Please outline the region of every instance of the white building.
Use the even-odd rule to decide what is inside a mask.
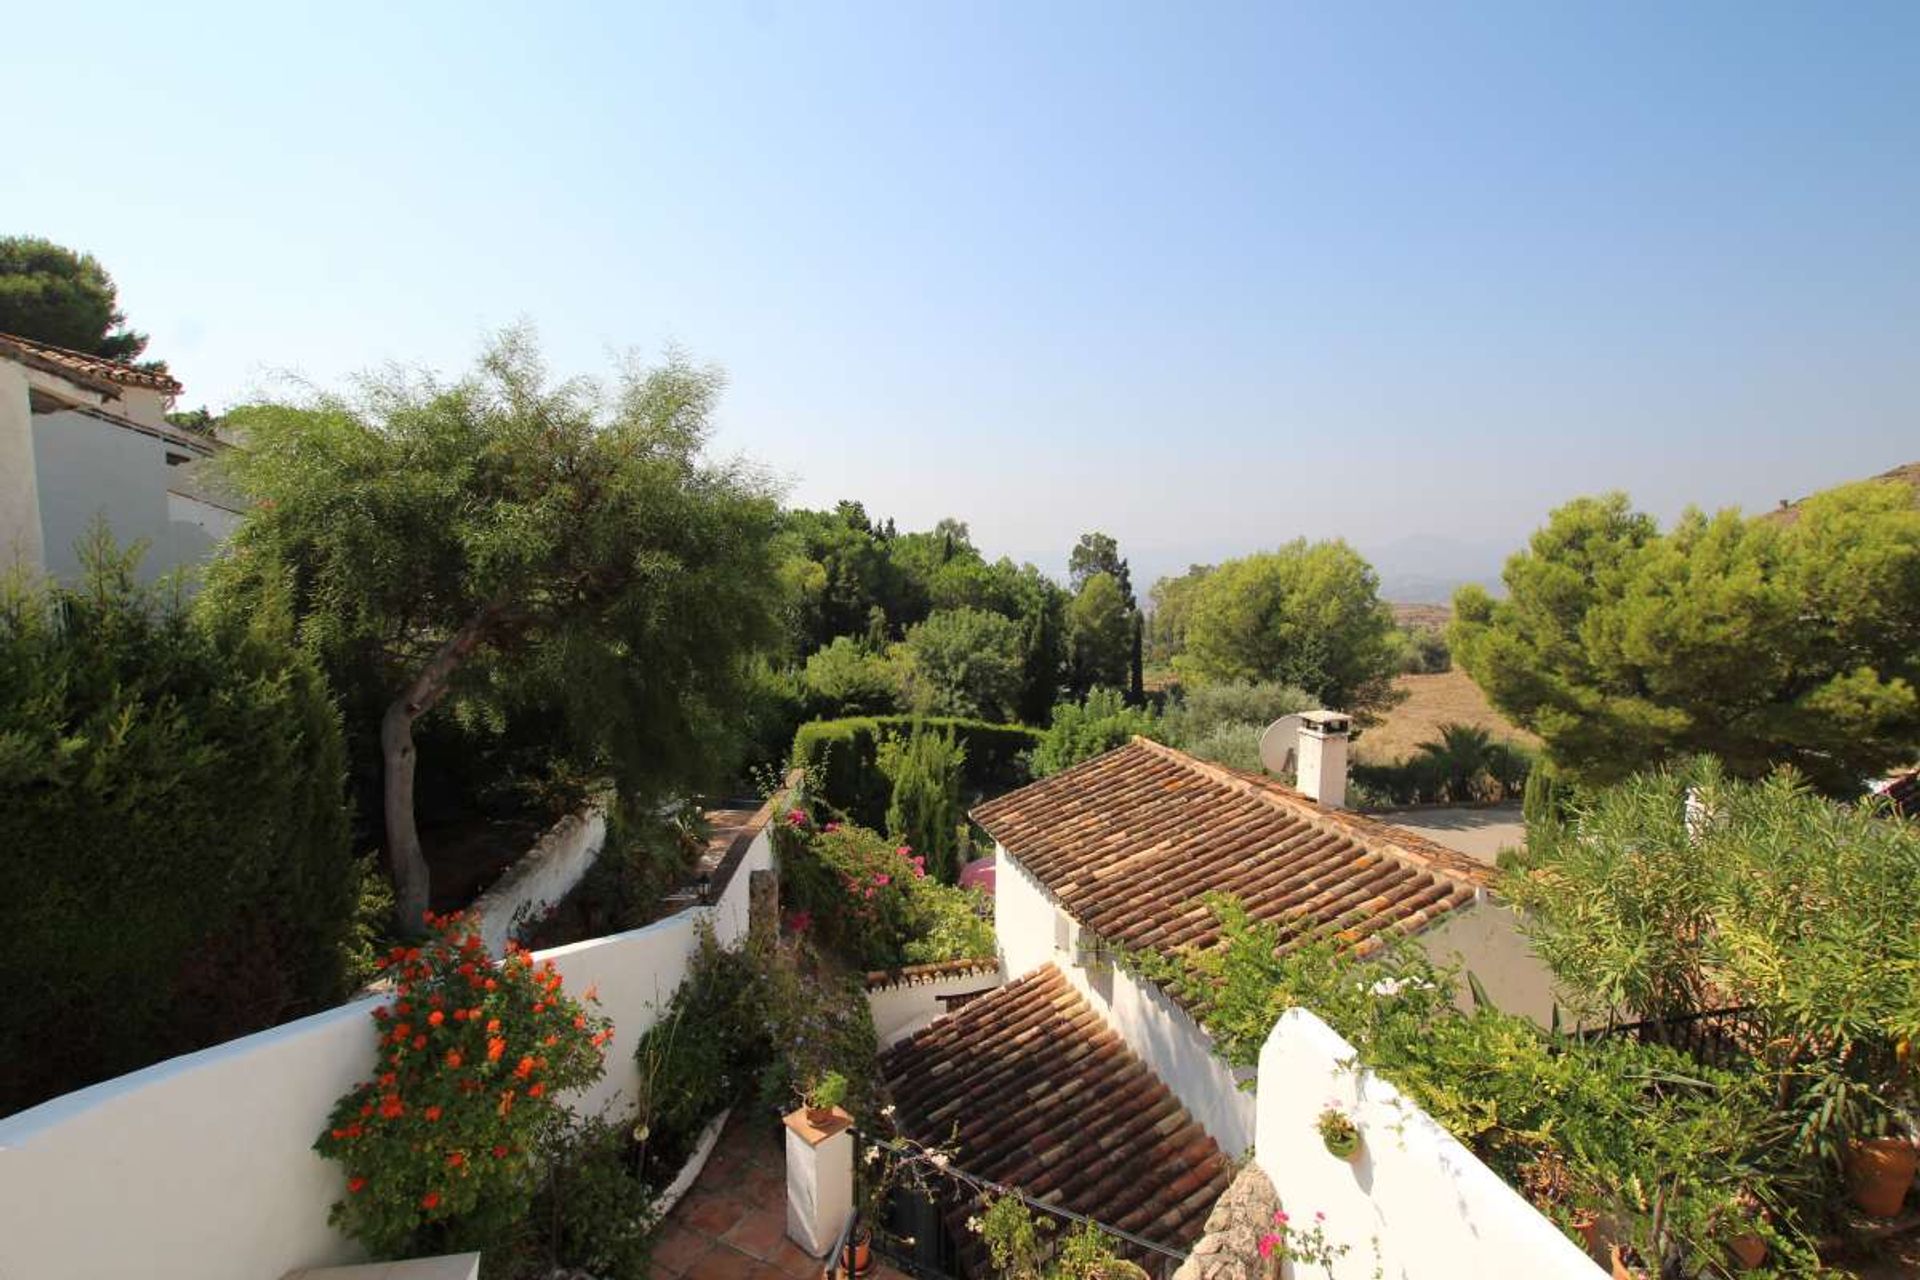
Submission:
[[[882,1059],[904,1130],[923,1141],[952,1145],[956,1164],[1192,1258],[1181,1280],[1256,1274],[1259,1259],[1232,1259],[1232,1240],[1253,1241],[1276,1206],[1306,1216],[1325,1212],[1328,1235],[1353,1249],[1352,1274],[1403,1277],[1590,1277],[1597,1269],[1578,1247],[1396,1089],[1355,1063],[1355,1051],[1307,1010],[1292,1009],[1271,1032],[1256,1070],[1230,1068],[1186,1006],[1112,958],[1117,950],[1169,953],[1218,938],[1206,894],[1231,894],[1259,921],[1340,929],[1362,953],[1389,935],[1407,936],[1438,959],[1470,968],[1499,1005],[1541,1015],[1551,986],[1506,909],[1488,896],[1488,868],[1409,832],[1334,808],[1345,784],[1345,717],[1322,716],[1301,727],[1299,774],[1321,790],[1315,797],[1141,739],[979,807],[972,816],[996,839],[995,914],[1003,985],[981,993],[978,972],[925,976],[922,1020],[875,1000],[889,1048]],[[1348,1113],[1363,1135],[1362,1154],[1344,1161],[1323,1150],[1314,1121],[1331,1100]],[[1136,1244],[1128,1249],[1151,1270],[1169,1254]],[[897,1004],[907,991],[875,993]]]
[[[0,564],[69,579],[80,569],[76,545],[101,518],[121,544],[146,543],[141,573],[147,579],[203,562],[239,523],[240,513],[210,487],[206,464],[222,446],[214,437],[170,425],[165,412],[183,387],[170,376],[0,333]]]

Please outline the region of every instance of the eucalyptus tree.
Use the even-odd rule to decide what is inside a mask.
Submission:
[[[746,701],[752,655],[775,635],[774,497],[752,467],[708,460],[703,451],[721,378],[676,359],[654,369],[628,364],[612,383],[549,380],[530,333],[515,329],[493,340],[472,372],[454,382],[394,370],[363,378],[352,395],[315,392],[235,409],[229,422],[246,447],[230,454],[233,484],[254,504],[210,588],[234,606],[282,585],[291,592],[302,633],[342,688],[372,690],[377,700],[383,825],[402,927],[416,927],[428,902],[429,877],[415,816],[416,725],[453,697],[468,696],[527,715],[544,748],[573,771],[609,777],[630,798],[711,779],[733,715]]]

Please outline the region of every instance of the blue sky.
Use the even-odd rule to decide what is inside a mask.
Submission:
[[[605,371],[613,351],[675,344],[730,374],[716,447],[768,462],[809,505],[850,495],[913,526],[956,514],[986,548],[1058,567],[1077,532],[1097,526],[1118,535],[1142,576],[1301,535],[1343,535],[1389,560],[1495,559],[1567,496],[1621,486],[1664,518],[1686,504],[1761,506],[1920,456],[1920,4],[1891,4],[799,5],[715,0],[677,6],[37,5],[7,17],[0,76],[16,106],[0,193],[0,230],[40,233],[99,255],[195,402],[224,406],[290,369],[326,384],[390,359],[458,371],[492,328],[531,319],[557,371]]]

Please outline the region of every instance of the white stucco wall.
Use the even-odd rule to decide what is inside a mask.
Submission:
[[[1296,1008],[1281,1016],[1260,1056],[1256,1158],[1273,1183],[1283,1207],[1299,1222],[1311,1224],[1315,1212],[1325,1213],[1328,1238],[1351,1247],[1337,1274],[1378,1274],[1389,1280],[1485,1280],[1489,1277],[1522,1276],[1535,1280],[1591,1280],[1601,1272],[1584,1252],[1398,1090],[1370,1072],[1352,1065],[1357,1051],[1307,1010]],[[1327,1153],[1314,1124],[1331,1100],[1347,1112],[1362,1134],[1362,1150],[1349,1162]],[[1313,1275],[1290,1267],[1283,1275]]]
[[[1439,964],[1458,967],[1462,972],[1458,999],[1464,1009],[1472,1000],[1464,977],[1469,971],[1477,978],[1490,1001],[1500,1010],[1528,1017],[1542,1027],[1549,1027],[1556,1001],[1553,975],[1521,932],[1512,908],[1485,897],[1471,906],[1451,913],[1437,924],[1415,935],[1415,941]]]
[[[357,1248],[326,1225],[328,1207],[341,1191],[339,1171],[310,1150],[336,1099],[371,1070],[374,1061],[370,998],[130,1074],[0,1120],[0,1276],[8,1280],[89,1280],[133,1275],[148,1280],[273,1280],[298,1267],[358,1261]],[[595,984],[615,1031],[606,1076],[579,1100],[586,1110],[631,1104],[637,1084],[632,1050],[685,975],[699,917],[709,917],[723,942],[737,941],[746,932],[749,873],[772,866],[771,844],[762,830],[716,905],[691,909],[644,928],[539,953],[554,960],[572,994]]]
[[[497,883],[475,901],[467,914],[492,956],[500,957],[517,924],[537,919],[549,908],[562,900],[587,872],[604,847],[607,827],[603,810],[591,807],[565,817],[543,833],[530,850],[513,863]]]
[[[24,369],[10,362],[0,360],[0,573],[19,567],[33,573],[43,572],[45,564],[28,380]]]
[[[1154,986],[1140,981],[1111,964],[1085,962],[1079,925],[1064,914],[1047,890],[1003,847],[996,847],[995,899],[996,929],[1008,981],[1051,961],[1167,1086],[1222,1149],[1236,1158],[1252,1146],[1255,1134],[1255,1098],[1241,1086],[1241,1078],[1215,1054],[1212,1040],[1186,1012]]]
[[[207,530],[212,520],[203,514],[175,525],[167,454],[199,456],[150,434],[86,413],[66,410],[35,415],[32,420],[34,462],[47,571],[62,578],[76,575],[80,566],[75,544],[89,532],[96,517],[103,517],[122,546],[143,539],[149,546],[141,565],[140,578],[150,581],[170,571],[199,564],[215,545]]]
[[[946,1012],[944,998],[996,987],[1003,983],[1003,971],[990,968],[985,970],[948,975],[868,989],[867,997],[880,1045],[884,1049],[920,1031]]]

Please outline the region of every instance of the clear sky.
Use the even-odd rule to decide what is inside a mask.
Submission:
[[[958,515],[984,547],[1057,567],[1083,528],[1114,532],[1142,576],[1293,537],[1341,534],[1393,561],[1511,546],[1565,497],[1620,486],[1664,519],[1685,504],[1759,506],[1920,457],[1920,3],[1118,5],[889,3],[854,7],[712,0],[670,5],[120,4],[15,6],[0,27],[0,77],[13,108],[0,179],[0,231],[38,233],[97,254],[120,281],[125,310],[188,386],[187,403],[231,404],[283,368],[326,382],[389,359],[458,371],[492,328],[531,319],[558,371],[604,371],[612,351],[675,344],[730,374],[717,446],[769,462],[808,505],[850,496],[911,526]]]

